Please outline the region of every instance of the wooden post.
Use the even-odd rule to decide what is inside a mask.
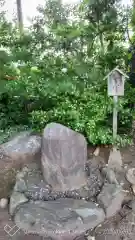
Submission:
[[[113,108],[113,137],[115,144],[117,143],[115,142],[117,137],[117,121],[118,111],[117,106],[118,100],[118,96],[113,96],[114,105]]]
[[[117,139],[117,127],[118,118],[117,120],[118,114],[118,96],[124,96],[124,88],[125,78],[128,78],[122,71],[117,68],[115,68],[104,78],[106,79],[107,77],[108,81],[108,96],[113,96],[113,105],[114,103],[113,110],[113,139],[114,143],[112,151],[111,150],[108,162],[108,168],[114,169],[118,171],[119,170],[121,170],[122,163],[122,159],[121,155],[120,150],[117,149],[116,139]]]
[[[21,0],[16,0],[17,8],[17,10],[18,22],[20,33],[21,36],[23,32],[23,21],[22,8]]]

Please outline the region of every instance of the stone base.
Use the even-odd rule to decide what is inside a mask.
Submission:
[[[82,200],[78,200],[65,198],[66,199],[61,199],[53,201],[49,201],[43,202],[44,201],[39,201],[24,203],[16,213],[15,218],[15,222],[18,227],[25,232],[45,237],[50,237],[54,239],[72,239],[85,233],[87,230],[92,229],[105,220],[105,216],[104,211],[96,206],[96,204]]]

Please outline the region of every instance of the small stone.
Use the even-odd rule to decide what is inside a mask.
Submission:
[[[95,237],[93,236],[88,236],[87,239],[90,240],[95,240]]]
[[[4,198],[3,197],[0,201],[0,208],[5,209],[7,207],[8,203],[8,199]]]
[[[106,215],[107,218],[114,216],[120,209],[123,201],[124,199],[124,194],[122,190],[122,187],[118,185],[112,184],[105,184],[101,192],[98,196],[97,198],[100,205],[100,206],[104,208]]]
[[[135,213],[135,201],[132,201],[131,204],[133,213]]]
[[[122,186],[124,186],[124,183],[122,182],[119,184]]]
[[[127,193],[131,192],[128,190],[122,190],[122,192]]]
[[[16,180],[19,180],[24,178],[25,177],[25,173],[23,172],[18,172],[16,176]]]
[[[135,185],[132,185],[132,189],[134,194],[135,194]]]
[[[12,196],[11,194],[9,209],[10,214],[13,215],[17,207],[21,205],[23,203],[28,202],[28,200],[25,196],[24,194],[17,192],[13,192]]]
[[[99,168],[98,164],[96,164],[92,161],[94,160],[90,161],[89,162],[89,177],[87,179],[87,187],[89,188],[88,192],[89,190],[89,198],[90,198],[94,197],[98,195],[104,183],[104,180],[99,169]]]
[[[28,212],[27,217],[27,219],[31,226],[32,226],[36,223],[36,219],[30,214]],[[40,215],[40,214],[39,213],[39,215]]]
[[[122,157],[120,151],[115,148],[113,148],[113,149],[110,153],[109,159],[108,162],[108,166],[109,168],[117,171],[117,172],[121,171],[123,162],[122,161]]]
[[[97,147],[93,153],[93,155],[97,157],[98,156],[99,156],[100,151],[100,147]]]
[[[17,181],[15,185],[14,190],[15,191],[23,193],[23,192],[27,191],[27,187],[25,182],[24,179],[21,179]]]
[[[26,172],[27,174],[29,170],[28,167],[25,166],[22,170],[22,171],[25,175]]]
[[[114,173],[113,169],[107,168],[106,167],[102,169],[102,173],[106,178],[110,184],[118,184],[118,182],[116,178],[115,171]]]
[[[135,168],[132,168],[128,170],[126,174],[126,177],[129,182],[134,185],[135,185]]]

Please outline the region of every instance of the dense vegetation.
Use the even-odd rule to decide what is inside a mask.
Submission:
[[[131,50],[128,54],[128,41],[126,33],[128,28],[127,19],[134,27],[134,8],[128,12],[120,4],[117,0],[84,0],[76,5],[62,5],[61,0],[48,0],[44,7],[38,7],[39,14],[38,17],[34,18],[29,29],[25,30],[21,34],[15,25],[8,22],[5,17],[4,13],[0,13],[0,141],[3,142],[12,134],[25,129],[32,129],[35,131],[42,131],[46,124],[53,121],[61,123],[71,128],[84,134],[90,143],[95,144],[110,144],[113,142],[112,135],[112,113],[113,105],[112,98],[107,96],[107,84],[105,77],[113,68],[117,66],[125,72],[130,71],[127,67],[128,59],[131,64],[132,57]],[[135,101],[134,96],[134,91],[127,82],[125,88],[125,96],[120,98],[118,107],[119,111],[119,125],[117,142],[123,145],[129,143],[131,138],[129,129],[131,128],[133,112],[129,105]]]

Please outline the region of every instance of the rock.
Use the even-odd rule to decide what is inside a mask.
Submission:
[[[51,185],[53,189],[60,191],[64,191],[78,189],[82,186],[86,184],[86,178],[84,169],[87,158],[87,143],[83,135],[80,134],[60,124],[54,123],[49,123],[44,130],[42,141],[42,159],[41,159],[44,178],[47,183]]]
[[[132,189],[134,194],[135,194],[135,185],[132,185]]]
[[[8,199],[4,198],[3,197],[0,201],[0,208],[5,209],[7,207],[8,203]]]
[[[102,184],[102,179],[98,178],[101,177],[98,169],[94,172],[95,176],[95,181],[92,186],[89,187],[89,183],[90,185],[92,180],[92,174],[90,180],[88,177],[88,184],[84,186],[79,189],[76,189],[71,191],[69,190],[64,192],[60,191],[56,191],[51,188],[51,186],[44,182],[43,177],[41,171],[38,166],[34,162],[33,164],[29,164],[29,168],[25,172],[25,176],[24,173],[25,168],[21,169],[23,170],[17,174],[16,183],[14,189],[14,191],[20,192],[25,194],[24,195],[30,200],[35,200],[33,201],[40,200],[44,200],[42,201],[51,200],[57,200],[55,199],[66,197],[66,198],[83,199],[90,199],[91,197],[99,192],[100,188],[99,188]],[[92,172],[92,168],[91,168],[91,174]],[[100,180],[99,182],[97,181]]]
[[[0,188],[0,197],[9,197],[10,194],[15,183],[16,175],[17,171],[25,165],[33,161],[37,161],[38,160],[40,156],[41,146],[41,139],[40,137],[35,135],[30,135],[32,134],[28,132],[24,132],[10,141],[1,145],[0,148],[0,183],[1,181]]]
[[[26,202],[28,202],[28,200],[25,196],[24,194],[17,192],[13,192],[13,194],[11,195],[9,207],[9,211],[12,216],[13,216],[17,208],[21,206],[20,205]]]
[[[36,233],[41,236],[45,237],[50,237],[56,239],[73,239],[78,236],[85,234],[86,231],[95,227],[105,220],[105,216],[104,211],[100,208],[98,208],[94,203],[81,200],[68,199],[67,198],[61,199],[54,201],[48,201],[44,202],[40,201],[34,202],[24,203],[19,209],[16,213],[14,218],[15,222],[19,228],[30,233]]]
[[[123,212],[123,214],[121,214],[122,212],[121,211],[118,213],[113,217],[104,222],[99,228],[96,228],[95,233],[96,240],[134,240],[135,238],[135,214],[132,209],[124,205],[122,209],[121,209]]]
[[[97,157],[98,156],[99,156],[100,151],[100,147],[97,147],[93,153],[93,155]]]
[[[133,212],[135,213],[135,200],[132,200],[131,203],[131,207]]]
[[[93,160],[92,163],[89,159],[89,163],[90,171],[89,169],[90,174],[89,178],[87,180],[87,185],[84,186],[79,189],[76,189],[71,191],[69,190],[64,192],[60,191],[56,191],[52,189],[50,185],[46,184],[43,180],[43,177],[41,173],[41,170],[37,168],[37,164],[36,166],[35,163],[31,165],[29,163],[29,167],[27,171],[27,174],[23,175],[24,169],[19,173],[18,174],[20,177],[20,181],[17,177],[17,181],[14,190],[20,192],[24,193],[27,198],[35,201],[38,200],[44,200],[42,201],[49,200],[54,200],[62,197],[78,199],[90,199],[98,194],[103,184],[103,180],[101,176],[100,172],[98,168],[99,165],[95,164]]]
[[[28,171],[26,175],[25,176],[25,181],[27,182],[28,188],[30,184],[31,187],[31,184],[35,184],[38,185],[42,180],[43,182],[43,177],[40,167],[39,168],[38,164],[34,163],[30,163],[32,164],[29,164],[28,169]],[[24,169],[22,169],[22,172],[24,172]]]
[[[24,166],[26,167],[23,167],[22,171],[24,174],[25,177],[29,171],[29,170],[28,166]],[[36,162],[35,164],[38,166]],[[33,162],[32,164],[34,164]]]
[[[20,172],[17,172],[16,176],[16,180],[24,179],[26,175],[27,174],[22,171],[18,171]]]
[[[39,164],[34,163],[30,163],[28,167],[24,167],[21,172],[20,172],[16,175],[21,177],[17,177],[16,183],[14,187],[14,191],[17,192],[24,193],[25,196],[29,199],[31,199],[35,201],[38,200],[48,200],[51,188],[43,181],[43,177],[41,171],[41,170],[38,165]]]
[[[135,185],[135,168],[131,168],[130,170],[129,168],[126,174],[126,177],[129,182],[134,185]]]
[[[106,215],[107,218],[114,216],[120,209],[123,201],[124,201],[124,194],[120,185],[112,184],[105,184],[103,187],[102,191],[100,193],[97,198],[100,205],[100,206],[104,208]]]
[[[44,184],[41,183],[37,185],[33,184],[32,184],[28,186],[28,190],[24,193],[26,197],[35,201],[38,200],[42,200],[44,201],[49,199],[50,193],[50,189]]]
[[[99,156],[97,157],[93,157],[87,160],[86,165],[87,167],[88,165],[89,169],[94,168],[98,168],[100,171],[105,165],[105,163],[104,158],[103,158]],[[90,172],[89,175],[87,176],[90,176]]]
[[[104,182],[99,169],[101,168],[100,161],[96,162],[97,161],[93,161],[96,159],[92,159],[87,162],[87,170],[89,173],[89,174],[87,173],[88,176],[87,181],[87,186],[89,190],[89,198],[94,197],[98,195],[102,187]]]
[[[110,169],[106,167],[107,168],[103,168],[102,170],[102,173],[106,179],[107,179],[110,184],[118,184],[118,182],[116,178],[115,171],[114,173],[113,169]]]
[[[122,157],[120,151],[115,148],[113,148],[110,153],[109,159],[108,162],[108,168],[118,171],[121,171],[123,162],[122,161]]]
[[[91,240],[96,240],[94,236],[88,236],[88,238],[86,239]]]
[[[122,169],[123,170],[115,173],[116,175],[117,180],[121,186],[122,186],[124,190],[129,190],[130,188],[130,183],[127,181],[126,176],[126,171],[123,167]]]
[[[18,159],[19,157],[22,159],[26,158],[27,157],[32,158],[33,161],[33,156],[40,153],[41,143],[41,137],[36,135],[32,135],[32,133],[28,132],[24,132],[22,133],[16,137],[14,138],[10,141],[1,145],[1,153],[5,153],[5,154],[11,158],[19,160]],[[2,151],[3,149],[3,152]]]
[[[98,168],[96,171],[91,174],[87,181],[87,185],[89,190],[89,198],[94,197],[96,197],[99,193],[103,185],[103,180],[101,176],[99,170],[98,172]]]
[[[17,181],[15,185],[14,190],[15,191],[23,193],[26,191],[27,191],[27,186],[24,180],[25,179],[21,179]]]

